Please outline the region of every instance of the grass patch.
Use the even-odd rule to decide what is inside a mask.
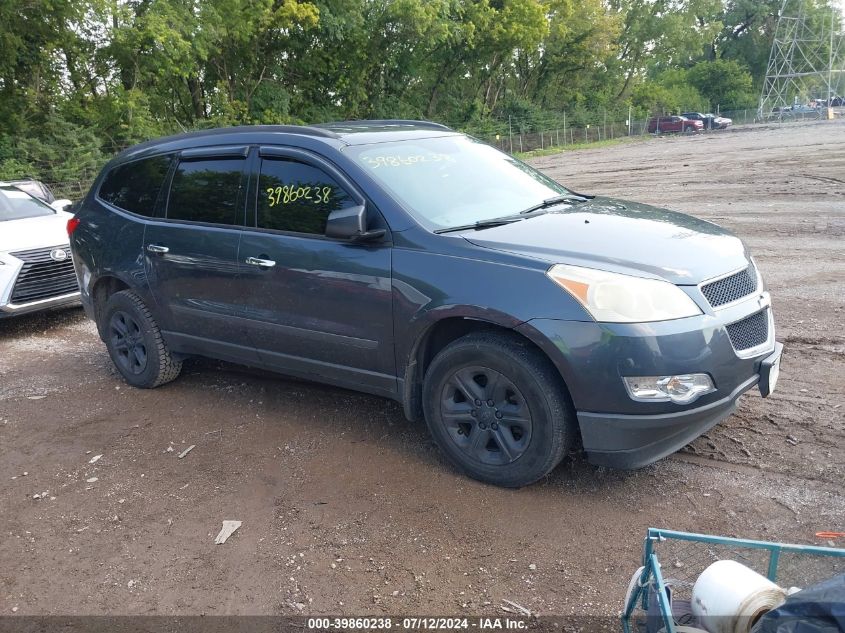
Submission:
[[[552,155],[564,152],[585,149],[600,148],[618,145],[627,143],[640,142],[652,138],[652,135],[640,136],[620,137],[613,139],[607,139],[599,141],[585,142],[555,146],[523,152],[514,152],[515,156],[522,160]]]

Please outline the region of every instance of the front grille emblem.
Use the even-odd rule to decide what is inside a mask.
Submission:
[[[50,251],[50,256],[53,261],[60,262],[66,260],[68,256],[68,254],[65,249],[59,248],[55,248]]]

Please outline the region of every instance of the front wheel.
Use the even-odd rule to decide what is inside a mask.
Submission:
[[[423,406],[428,427],[433,437],[450,462],[474,479],[501,486],[520,487],[533,483],[547,474],[560,462],[573,443],[576,431],[574,415],[565,395],[561,379],[547,358],[534,348],[514,337],[490,333],[479,333],[465,336],[452,343],[437,355],[426,373],[423,388]]]

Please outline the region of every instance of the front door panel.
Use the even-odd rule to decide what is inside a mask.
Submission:
[[[333,210],[356,204],[362,201],[336,178],[316,165],[288,159],[265,159],[261,161],[257,197],[257,230],[246,230],[241,239],[239,261],[246,294],[244,312],[253,341],[263,362],[280,370],[379,393],[394,394],[396,387],[393,347],[391,281],[391,247],[387,244],[362,244],[326,239],[323,235],[327,215]]]
[[[371,248],[316,239],[245,232],[240,247],[241,260],[253,257],[276,262],[272,268],[242,265],[244,285],[248,293],[244,301],[245,314],[254,343],[263,361],[282,370],[306,371],[331,382],[359,381],[391,390],[395,389],[390,276],[390,248]]]

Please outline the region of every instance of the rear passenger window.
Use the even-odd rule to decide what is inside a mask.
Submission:
[[[182,160],[174,172],[167,207],[166,218],[188,221],[232,225],[240,224],[239,201],[241,200],[242,176],[246,160],[241,158],[225,158],[227,159]]]
[[[173,158],[173,155],[162,155],[123,164],[111,170],[106,177],[99,190],[99,198],[119,208],[139,215],[150,216],[154,214],[155,203]]]
[[[281,159],[262,159],[258,196],[258,227],[282,231],[324,235],[328,215],[335,210],[353,206],[357,203],[339,185],[336,180],[319,168],[297,161]]]

